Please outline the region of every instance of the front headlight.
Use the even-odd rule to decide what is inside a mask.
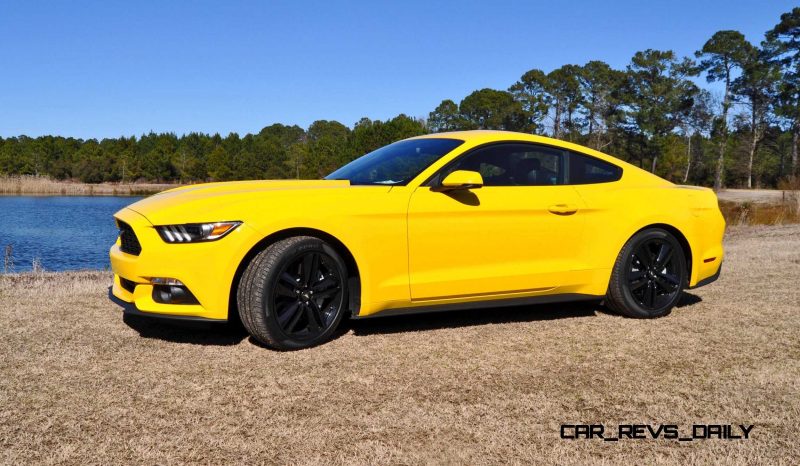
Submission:
[[[225,222],[203,223],[176,225],[167,225],[155,227],[162,239],[168,243],[187,243],[213,241],[220,239],[238,227],[243,222],[237,221],[227,221]]]

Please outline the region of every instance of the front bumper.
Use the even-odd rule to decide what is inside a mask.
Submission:
[[[206,243],[168,244],[163,241],[153,226],[145,217],[130,209],[123,209],[114,216],[132,227],[141,246],[141,251],[138,256],[122,252],[119,240],[110,250],[110,259],[114,277],[111,293],[119,302],[127,304],[130,312],[159,317],[213,320],[219,321],[228,319],[230,291],[236,271],[255,236],[255,232],[244,224],[220,240]],[[198,304],[167,304],[156,302],[153,298],[153,286],[149,280],[154,277],[173,278],[182,281],[197,299]]]
[[[112,290],[109,290],[109,299],[122,308],[125,314],[143,317],[171,320],[195,322],[218,323],[224,323],[228,322],[227,319],[211,319],[203,317],[167,314],[162,314],[150,312],[145,312],[136,307],[135,303],[125,301],[114,295]]]

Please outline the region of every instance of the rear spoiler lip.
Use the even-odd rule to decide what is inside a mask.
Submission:
[[[675,188],[681,189],[685,189],[703,191],[712,191],[713,193],[713,189],[705,187],[692,185],[674,185]]]

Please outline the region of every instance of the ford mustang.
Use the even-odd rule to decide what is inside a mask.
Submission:
[[[109,253],[114,274],[113,295],[131,314],[211,321],[240,320],[253,338],[272,348],[285,350],[309,347],[328,340],[343,318],[360,318],[398,313],[584,299],[603,300],[611,310],[635,318],[663,317],[676,305],[684,289],[705,285],[719,277],[723,255],[724,222],[714,192],[706,188],[676,185],[609,155],[571,143],[533,135],[494,131],[468,131],[427,135],[399,141],[362,156],[320,180],[248,181],[200,184],[171,189],[139,201],[114,214],[121,234]]]

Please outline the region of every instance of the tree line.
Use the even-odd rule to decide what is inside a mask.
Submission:
[[[798,145],[800,137],[800,7],[782,15],[778,23],[766,33],[760,44],[750,43],[738,30],[718,31],[690,57],[680,57],[670,50],[646,50],[635,53],[626,69],[616,69],[597,59],[582,65],[569,64],[548,72],[536,68],[528,71],[506,89],[479,89],[457,102],[445,99],[424,119],[403,115],[385,121],[363,118],[351,128],[337,121],[317,120],[306,129],[294,125],[272,124],[256,134],[241,135],[152,133],[136,137],[85,140],[58,136],[0,138],[0,174],[33,174],[93,183],[111,181],[185,182],[272,178],[319,178],[352,159],[393,141],[426,133],[471,129],[496,129],[543,134],[595,148],[635,164],[675,182],[721,187],[776,187],[798,175]],[[717,83],[715,93],[699,83]]]

